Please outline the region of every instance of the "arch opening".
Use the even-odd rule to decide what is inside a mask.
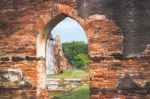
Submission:
[[[62,78],[65,81],[66,77],[65,79],[66,76],[72,79],[72,78],[76,79],[78,78],[79,80],[81,76],[85,77],[87,80],[89,76],[88,69],[88,60],[89,62],[88,53],[88,42],[87,35],[84,31],[80,24],[77,21],[70,17],[64,14],[59,14],[61,15],[58,15],[49,21],[43,28],[38,36],[37,41],[37,57],[42,57],[45,59],[45,63],[46,71],[45,75],[47,79],[47,81],[54,78],[57,78],[57,76],[62,75],[67,75],[64,77],[62,76]],[[54,87],[54,85],[48,84],[45,86],[50,90],[56,89]],[[75,85],[77,84],[71,82],[72,85],[73,83],[76,87],[80,85],[80,84]],[[77,73],[72,76],[72,74],[66,74],[68,73],[72,72],[70,73]],[[73,51],[69,53],[68,50],[72,50]],[[86,86],[88,91],[86,92],[89,92],[88,86]],[[57,88],[61,87],[58,84]],[[87,93],[88,95],[86,96],[89,96],[89,93]],[[69,85],[67,86],[70,86],[70,82]],[[66,82],[62,82],[65,83],[67,83]],[[67,87],[66,87],[67,89],[69,88]],[[70,46],[69,48],[67,47]],[[80,54],[79,52],[80,50]]]
[[[63,20],[53,28],[51,32],[49,33],[48,38],[46,41],[46,59],[47,75],[56,74],[58,74],[62,72],[66,69],[70,67],[71,69],[73,66],[74,64],[74,68],[78,68],[78,69],[82,67],[83,68],[81,65],[85,64],[88,65],[88,54],[87,49],[88,41],[85,33],[82,27],[73,19],[69,17],[67,17]],[[77,60],[79,61],[81,62],[77,62]],[[75,66],[79,65],[78,66],[78,67]],[[76,58],[76,62],[75,60]],[[80,49],[77,49],[78,48]]]
[[[50,35],[49,34],[55,26],[65,18],[68,16],[64,14],[60,14],[58,15],[52,19],[48,22],[47,23],[39,33],[38,37],[37,38],[37,46],[36,50],[37,48],[36,56],[39,57],[45,58],[46,54],[45,56],[45,52],[46,48],[45,50],[46,41],[48,37],[49,36],[47,35],[52,36]]]

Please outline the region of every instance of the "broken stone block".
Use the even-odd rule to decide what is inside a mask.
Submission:
[[[92,56],[91,55],[90,60],[97,62],[102,60],[102,57],[98,56]]]
[[[117,89],[122,90],[137,90],[141,88],[134,82],[130,76],[131,75],[126,74],[123,78],[119,79]]]
[[[32,84],[29,82],[22,80],[23,81],[19,81],[18,84],[20,88],[32,88]]]
[[[150,82],[148,82],[144,85],[144,89],[145,89],[150,91]]]
[[[31,88],[32,86],[32,84],[24,79],[22,75],[19,71],[18,69],[12,69],[8,70],[0,70],[0,88]]]

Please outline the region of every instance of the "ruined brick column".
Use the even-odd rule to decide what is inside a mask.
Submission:
[[[46,81],[47,77],[46,79],[47,74],[46,76],[46,70],[45,61],[43,60],[39,61],[38,60],[37,65],[38,77],[37,90],[37,95],[38,99],[47,99],[48,97],[47,88],[46,90],[46,86],[47,82],[46,84],[47,79]]]
[[[59,35],[58,34],[55,38],[55,56],[56,60],[55,64],[56,62],[57,74],[58,74],[69,67],[69,64],[67,58],[64,56],[62,48],[61,39]]]

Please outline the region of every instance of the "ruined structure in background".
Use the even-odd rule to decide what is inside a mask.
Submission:
[[[54,39],[53,38],[48,36],[46,42],[46,48],[45,46],[46,50],[44,51],[46,51],[45,55],[47,56],[45,56],[46,62],[46,75],[52,75],[56,74],[56,65],[55,56],[55,52],[54,54],[55,50],[54,48],[55,46]]]
[[[68,63],[68,59],[65,57],[63,53],[61,40],[60,35],[56,35],[55,40],[55,52],[56,66],[56,74],[60,74],[60,73],[64,71],[62,70],[65,70],[70,67],[70,64]]]
[[[66,58],[63,53],[61,41],[61,39],[59,35],[58,36],[57,34],[55,38],[51,37],[48,36],[48,37],[46,41],[46,74],[49,75],[59,74],[68,68],[69,68],[69,64],[67,59]]]
[[[37,98],[43,99],[47,99],[48,94],[46,88],[46,76],[45,53],[45,48],[47,37],[48,35],[55,26],[65,18],[69,16],[77,21],[83,28],[87,34],[88,42],[88,52],[90,60],[90,65],[89,63],[90,71],[90,89],[91,93],[90,99],[112,99],[117,98],[124,99],[128,98],[133,99],[138,99],[142,98],[149,99],[150,97],[150,66],[150,45],[149,47],[150,39],[150,24],[149,20],[150,16],[149,0],[77,0],[77,2],[74,0],[5,0],[1,0],[0,7],[0,73],[3,73],[12,77],[12,72],[9,73],[9,69],[14,72],[16,79],[18,79],[16,85],[18,86],[22,81],[28,83],[29,87],[24,87],[26,85],[24,82],[23,87],[12,88],[14,87],[10,86],[3,86],[3,76],[1,77],[0,82],[0,93],[7,93],[8,97],[4,94],[0,94],[0,98],[6,99],[10,98],[17,97],[24,99],[33,99]],[[8,80],[8,85],[12,83],[13,86],[13,81]],[[21,70],[21,73],[16,72]],[[21,75],[20,80],[18,77]]]

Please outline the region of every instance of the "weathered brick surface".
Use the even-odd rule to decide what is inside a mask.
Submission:
[[[116,26],[114,21],[106,19],[104,15],[94,15],[89,17],[83,20],[78,14],[74,0],[31,0],[15,0],[11,0],[7,1],[3,0],[0,4],[0,57],[0,69],[18,68],[22,71],[24,78],[25,78],[32,83],[33,87],[32,89],[26,89],[26,94],[33,96],[33,99],[37,97],[34,96],[38,95],[42,99],[46,99],[47,95],[44,82],[45,60],[41,60],[38,58],[36,56],[37,49],[36,48],[37,43],[36,42],[38,36],[41,35],[41,41],[44,42],[49,32],[58,22],[52,19],[56,18],[61,21],[59,15],[64,14],[63,17],[69,16],[77,21],[82,26],[86,33],[89,41],[88,48],[90,60],[90,71],[89,69],[90,77],[90,81],[91,99],[113,99],[117,98],[124,99],[149,99],[150,95],[149,91],[150,67],[149,68],[150,60],[150,50],[148,45],[147,48],[139,57],[134,57],[126,59],[123,56],[123,36],[118,26]],[[118,90],[117,87],[120,79],[124,77],[126,73],[132,78],[133,82],[137,83],[141,89],[129,91],[125,90]],[[52,25],[53,21],[55,24]],[[50,25],[47,23],[51,23]]]
[[[25,76],[25,79],[29,81],[33,84],[34,87],[36,87],[37,81],[37,72],[36,68],[37,70],[36,64],[37,66],[37,62],[35,61],[31,62],[27,62],[25,61],[23,62],[7,62],[1,63],[0,68],[1,69],[9,69],[7,68],[16,69],[20,69],[22,72],[23,76]]]

